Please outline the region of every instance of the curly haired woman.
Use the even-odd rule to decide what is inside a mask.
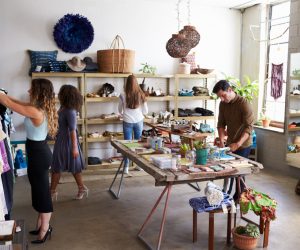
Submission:
[[[79,200],[88,195],[88,188],[83,183],[81,173],[84,167],[83,157],[79,142],[78,134],[76,129],[77,125],[76,114],[80,109],[83,103],[83,97],[76,87],[69,85],[63,85],[60,89],[58,96],[61,106],[58,112],[59,120],[58,118],[59,127],[53,151],[53,159],[51,167],[52,171],[51,184],[51,194],[53,198],[57,199],[57,192],[56,190],[62,171],[67,171],[72,173],[78,186],[78,192],[74,199]]]
[[[53,209],[49,185],[48,173],[51,162],[52,155],[46,140],[47,134],[53,137],[56,135],[57,127],[57,115],[55,105],[55,96],[52,83],[46,79],[34,79],[31,83],[31,87],[28,91],[30,99],[29,103],[23,102],[10,97],[4,94],[0,93],[0,103],[19,114],[25,116],[24,124],[27,136],[26,145],[26,151],[28,159],[28,177],[31,185],[32,203],[33,208],[38,212],[38,217],[36,226],[36,230],[29,232],[34,235],[38,235],[38,239],[31,242],[34,244],[38,244],[43,243],[51,236],[52,228],[49,223]]]

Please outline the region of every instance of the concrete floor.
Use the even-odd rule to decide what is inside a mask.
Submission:
[[[107,191],[111,181],[111,176],[96,177],[93,181],[91,177],[85,175],[86,183],[90,190],[89,197],[80,201],[71,200],[77,191],[74,183],[65,178],[59,186],[58,201],[54,203],[54,213],[50,224],[54,227],[52,238],[42,245],[29,245],[30,249],[60,250],[105,249],[147,249],[136,237],[138,231],[163,188],[154,186],[154,179],[148,175],[144,175],[125,179],[125,186],[122,191],[121,200],[114,200]],[[254,187],[258,190],[267,193],[278,201],[277,220],[271,222],[271,228],[268,249],[277,250],[289,250],[299,249],[300,241],[299,233],[300,223],[300,196],[295,195],[294,190],[297,180],[289,177],[285,177],[269,171],[265,170],[261,173],[247,178],[248,187]],[[189,198],[203,195],[203,191],[197,192],[187,185],[179,185],[173,187],[161,249],[207,249],[208,214],[198,214],[198,243],[192,244],[192,210],[188,203]],[[27,230],[34,230],[36,214],[31,206],[30,187],[26,176],[17,178],[14,193],[15,200],[12,215],[13,219],[25,219]],[[216,217],[215,226],[215,249],[234,249],[233,245],[228,248],[225,244],[226,230],[226,216],[219,213]],[[158,236],[160,217],[162,213],[161,205],[158,210],[143,234],[148,241],[155,244]],[[258,250],[262,248],[262,239],[260,239]],[[28,235],[28,240],[34,240],[33,236]],[[250,218],[259,219],[252,215]]]

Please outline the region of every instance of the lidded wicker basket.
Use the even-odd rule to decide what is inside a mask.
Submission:
[[[192,47],[190,42],[184,35],[180,34],[174,34],[173,33],[172,38],[169,39],[166,45],[166,49],[168,53],[171,57],[177,58],[181,58],[186,56],[188,54]]]
[[[189,40],[192,48],[196,47],[200,40],[200,34],[199,34],[194,26],[186,25],[183,29],[179,31],[179,34],[181,34],[185,36],[185,38]]]

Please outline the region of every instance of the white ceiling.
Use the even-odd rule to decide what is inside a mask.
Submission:
[[[191,2],[199,2],[204,5],[211,6],[225,7],[235,9],[241,9],[245,8],[250,7],[257,4],[264,3],[269,4],[271,3],[282,2],[286,0],[190,0],[191,4],[193,3]],[[175,5],[178,1],[179,0],[177,0],[163,0],[164,1],[174,2]],[[181,0],[182,3],[189,1],[187,0]],[[162,0],[151,0],[152,1],[159,1],[161,2]]]

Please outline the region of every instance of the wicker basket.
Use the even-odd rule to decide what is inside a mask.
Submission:
[[[103,50],[98,50],[97,53],[97,60],[99,68],[99,71],[105,73],[132,73],[134,69],[135,55],[135,51],[126,49],[125,48],[123,40],[120,36],[117,35],[113,41],[111,45],[111,49]],[[119,48],[121,44],[123,48]]]
[[[236,228],[233,228],[232,230],[233,238],[233,242],[236,247],[241,250],[251,250],[256,248],[258,240],[258,238],[249,237],[241,235],[240,235],[235,232]]]

